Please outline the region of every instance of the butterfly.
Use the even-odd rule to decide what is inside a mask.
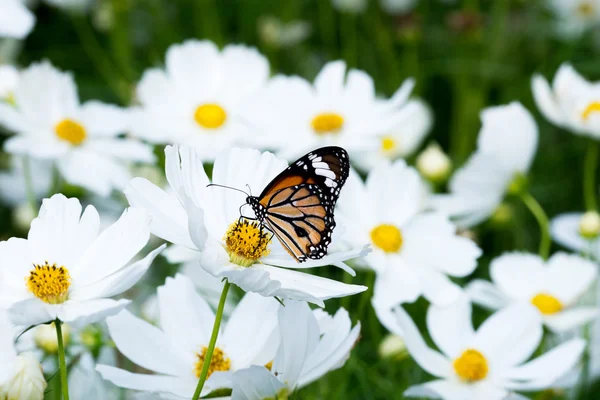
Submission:
[[[303,262],[309,259],[319,259],[324,257],[331,242],[331,236],[336,224],[334,218],[334,209],[342,187],[348,178],[350,165],[348,154],[342,147],[329,146],[313,150],[296,161],[274,178],[265,188],[259,196],[248,195],[245,202],[252,207],[258,221],[276,236],[288,253],[298,262]]]

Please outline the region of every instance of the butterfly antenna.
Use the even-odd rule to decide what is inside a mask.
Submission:
[[[251,189],[249,185],[249,184],[246,184],[247,189],[248,188],[250,195],[251,197],[252,195]]]
[[[214,186],[218,187],[225,188],[237,191],[243,193],[247,196],[249,196],[249,194],[245,191],[232,187],[218,184],[210,183],[212,184],[208,184],[206,187]]]

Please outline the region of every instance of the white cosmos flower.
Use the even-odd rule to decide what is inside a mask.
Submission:
[[[132,114],[132,129],[134,133],[154,143],[181,144],[192,146],[202,152],[203,159],[212,160],[218,152],[242,141],[249,141],[256,132],[251,132],[242,117],[245,102],[253,101],[253,94],[265,84],[269,75],[269,65],[267,59],[255,49],[240,45],[228,45],[221,52],[216,45],[209,41],[189,40],[181,44],[172,45],[167,51],[165,69],[153,68],[145,72],[137,88],[137,96],[141,105]]]
[[[314,149],[327,145],[338,145],[346,149],[353,158],[359,152],[379,151],[381,146],[381,136],[392,135],[402,121],[406,121],[411,110],[403,111],[414,84],[413,80],[407,80],[389,100],[381,100],[376,97],[373,79],[365,72],[352,69],[347,72],[346,64],[342,61],[335,61],[326,64],[316,77],[313,84],[297,76],[276,76],[270,80],[266,88],[255,96],[255,100],[247,107],[245,117],[258,131],[267,133],[262,147],[275,149],[280,156],[291,161]]]
[[[61,193],[43,201],[38,217],[33,220],[27,239],[13,238],[0,243],[0,304],[6,305],[13,324],[26,327],[59,319],[64,322],[84,324],[99,321],[118,312],[130,303],[128,299],[114,300],[109,298],[120,294],[132,287],[141,278],[163,246],[153,251],[140,261],[130,262],[147,243],[150,235],[149,226],[150,218],[144,210],[133,208],[126,210],[118,221],[99,233],[99,216],[94,206],[88,206],[83,214],[78,198],[68,199]]]
[[[35,16],[26,6],[23,0],[2,0],[0,3],[0,37],[11,37],[19,39],[25,38],[31,31],[35,23]]]
[[[196,293],[193,283],[181,274],[173,278],[167,278],[166,284],[158,289],[160,313],[160,327],[156,327],[125,311],[107,320],[110,334],[120,352],[140,367],[153,371],[155,375],[132,373],[110,366],[98,365],[97,369],[104,378],[121,387],[136,390],[169,394],[189,399],[195,390],[211,335],[215,315],[203,298]],[[231,373],[254,364],[265,365],[273,360],[277,346],[276,334],[278,302],[249,292],[237,306],[218,338],[209,369],[209,375],[202,393],[202,397],[218,388],[231,388]]]
[[[411,387],[403,394],[408,397],[442,398],[448,400],[503,400],[513,391],[536,391],[551,387],[553,383],[575,367],[585,348],[585,340],[573,339],[528,362],[542,339],[543,331],[539,315],[531,305],[514,305],[497,312],[484,321],[475,331],[471,321],[471,305],[466,299],[462,298],[451,306],[443,308],[431,305],[427,313],[427,327],[429,334],[441,352],[429,348],[409,315],[399,306],[395,312],[408,350],[417,363],[437,379]]]
[[[279,348],[270,369],[257,365],[233,373],[233,385],[232,400],[248,400],[287,399],[294,391],[319,379],[330,371],[341,368],[349,357],[350,352],[358,339],[360,331],[360,322],[352,328],[348,313],[342,308],[332,317],[318,313],[312,313],[306,302],[286,301],[285,306],[279,309]]]
[[[593,215],[597,213],[570,212],[562,214],[555,217],[551,220],[551,225],[550,229],[552,238],[561,245],[573,251],[581,253],[592,257],[596,260],[600,260],[600,227],[596,227],[594,222],[588,225],[585,220],[586,216],[592,215],[592,219],[596,219]],[[589,229],[589,232],[586,232],[585,228],[595,228],[599,230],[594,233],[594,229]]]
[[[10,153],[55,161],[58,169],[67,182],[78,185],[104,196],[109,195],[113,189],[122,189],[130,178],[126,162],[151,162],[155,160],[150,147],[137,141],[116,137],[126,130],[128,122],[126,112],[118,107],[94,101],[80,104],[75,83],[71,75],[57,70],[48,62],[34,64],[22,71],[20,81],[14,92],[14,105],[0,104],[0,123],[17,134],[5,142],[4,149]]]
[[[264,235],[259,239],[258,225],[248,223],[249,236],[257,234],[253,239],[248,238],[248,246],[233,242],[227,243],[227,238],[235,237],[231,229],[240,229],[240,207],[246,203],[246,196],[237,191],[216,187],[206,187],[210,182],[202,166],[202,160],[194,149],[187,147],[167,146],[166,151],[166,175],[174,195],[168,194],[145,179],[135,178],[125,191],[130,204],[147,209],[153,217],[151,229],[154,234],[173,243],[201,252],[200,265],[216,278],[226,278],[246,291],[256,292],[266,296],[275,296],[309,301],[322,306],[323,300],[354,294],[367,290],[364,286],[350,285],[300,272],[295,269],[305,269],[334,265],[353,273],[351,269],[345,265],[345,261],[365,255],[368,251],[363,244],[350,250],[336,250],[336,245],[339,241],[335,230],[329,253],[320,260],[309,260],[299,264],[287,253],[276,238],[266,241]],[[287,167],[287,163],[268,152],[262,153],[256,150],[234,148],[223,152],[216,158],[212,175],[214,183],[240,189],[248,188],[252,193],[259,194],[273,178]],[[251,207],[242,207],[243,215],[254,218]]]
[[[556,73],[551,86],[545,78],[538,74],[532,78],[532,87],[534,98],[542,114],[552,123],[569,130],[576,134],[585,135],[600,139],[600,83],[587,81],[569,64],[563,64]],[[597,6],[600,7],[600,1]]]
[[[577,303],[596,281],[597,275],[596,265],[590,261],[578,256],[564,253],[556,253],[546,262],[539,256],[532,254],[515,252],[505,254],[493,260],[490,265],[491,283],[483,280],[476,280],[470,283],[466,290],[473,301],[491,309],[499,309],[514,303],[533,304],[539,312],[545,325],[553,331],[561,332],[573,329],[591,321],[599,315],[596,307],[577,306]]]
[[[81,355],[77,363],[70,368],[68,380],[69,384],[70,397],[74,399],[97,400],[115,399],[119,397],[119,392],[118,388],[103,379],[99,373],[95,369],[97,364],[91,354],[86,352]],[[108,361],[101,352],[98,362],[101,363]]]
[[[0,101],[12,102],[15,90],[18,85],[20,75],[18,69],[11,65],[0,65]]]
[[[450,194],[435,195],[432,204],[433,208],[452,216],[459,227],[465,228],[473,226],[487,219],[500,204],[512,183],[516,187],[522,184],[534,158],[538,142],[538,129],[532,116],[520,103],[514,102],[507,105],[487,108],[481,113],[482,125],[478,138],[477,149],[462,168],[455,173],[449,183]]]
[[[548,0],[546,3],[556,16],[558,20],[556,26],[558,35],[567,39],[574,39],[581,35],[588,29],[596,25],[600,22],[600,0]]]
[[[453,224],[444,216],[438,213],[424,211],[428,194],[427,187],[415,169],[407,166],[403,159],[393,163],[383,162],[372,170],[364,184],[355,172],[351,173],[342,196],[338,204],[338,215],[347,228],[346,239],[353,245],[367,242],[372,244],[373,251],[364,258],[364,262],[377,273],[373,300],[385,325],[382,314],[389,313],[392,307],[404,302],[413,302],[422,294],[431,302],[439,304],[452,303],[461,292],[460,288],[449,280],[448,276],[463,277],[469,275],[476,268],[476,260],[482,252],[471,240],[457,235]]]

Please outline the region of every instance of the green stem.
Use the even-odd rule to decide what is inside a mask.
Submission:
[[[549,221],[545,212],[537,200],[529,193],[523,193],[521,196],[522,201],[531,212],[537,221],[540,228],[540,234],[541,236],[539,248],[539,254],[542,258],[547,259],[549,255],[551,242],[550,240]]]
[[[342,20],[341,26],[342,32],[342,41],[343,57],[349,67],[357,67],[357,20],[356,15],[348,13],[344,13],[341,18]]]
[[[216,342],[220,328],[222,318],[227,295],[231,284],[227,281],[226,281],[222,291],[216,314],[212,333],[205,357],[200,377],[192,399],[194,400],[198,400],[206,380]]]
[[[597,211],[596,188],[596,171],[598,159],[598,150],[599,144],[591,139],[584,159],[583,184],[585,207],[587,211]]]
[[[67,370],[65,358],[65,353],[63,341],[61,322],[59,319],[56,319],[55,324],[57,334],[58,350],[59,364],[60,376],[62,395],[62,400],[69,400],[68,383],[67,374]]]
[[[38,209],[35,191],[34,190],[32,179],[29,156],[23,156],[23,174],[25,183],[27,198],[30,206],[34,214],[37,214],[37,209]]]

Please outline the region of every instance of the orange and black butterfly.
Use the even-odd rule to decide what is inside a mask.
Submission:
[[[248,196],[246,201],[252,208],[258,220],[277,237],[286,250],[299,262],[324,257],[331,240],[332,232],[336,225],[334,218],[334,209],[342,187],[348,177],[350,164],[348,154],[343,148],[331,146],[320,148],[310,152],[293,163],[270,182],[259,196]]]

